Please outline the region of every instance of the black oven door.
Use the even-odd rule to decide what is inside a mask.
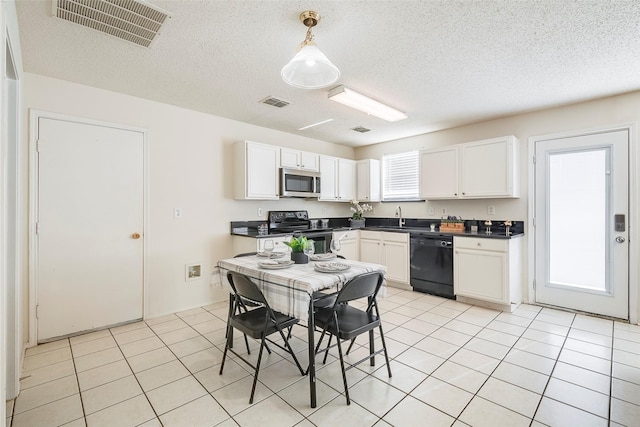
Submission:
[[[314,250],[315,254],[323,254],[329,252],[332,236],[332,232],[328,231],[319,231],[315,232],[304,232],[303,235],[308,239],[314,241]]]

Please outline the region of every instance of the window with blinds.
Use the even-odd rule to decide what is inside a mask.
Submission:
[[[383,171],[383,201],[389,201],[412,200],[419,200],[419,151],[412,151],[403,153],[388,155],[384,155],[382,163]]]

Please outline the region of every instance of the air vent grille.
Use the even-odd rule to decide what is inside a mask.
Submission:
[[[269,96],[269,97],[263,99],[259,102],[279,108],[282,108],[290,104],[289,102],[273,97]]]
[[[56,17],[76,23],[110,35],[148,48],[158,34],[161,27],[169,16],[166,12],[139,1],[131,0],[53,0],[54,12]]]
[[[352,130],[361,133],[365,133],[370,131],[371,129],[366,128],[362,126],[358,126],[350,129]]]

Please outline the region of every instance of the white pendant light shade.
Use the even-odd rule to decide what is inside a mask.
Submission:
[[[288,84],[295,87],[309,89],[316,89],[326,87],[336,82],[340,75],[340,71],[320,50],[314,43],[310,43],[303,46],[290,62],[283,67],[281,71],[281,75],[284,81]]]
[[[340,76],[340,71],[320,50],[312,39],[311,28],[316,25],[320,18],[319,13],[312,11],[307,11],[300,14],[300,19],[308,29],[305,40],[301,43],[296,54],[291,61],[284,66],[281,71],[281,77],[288,84],[297,88],[310,89],[317,89],[326,87],[336,82]]]

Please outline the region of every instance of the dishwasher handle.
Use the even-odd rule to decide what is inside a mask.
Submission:
[[[420,245],[430,247],[453,248],[453,241],[440,238],[432,238],[416,236],[411,236],[410,241],[411,245]]]

